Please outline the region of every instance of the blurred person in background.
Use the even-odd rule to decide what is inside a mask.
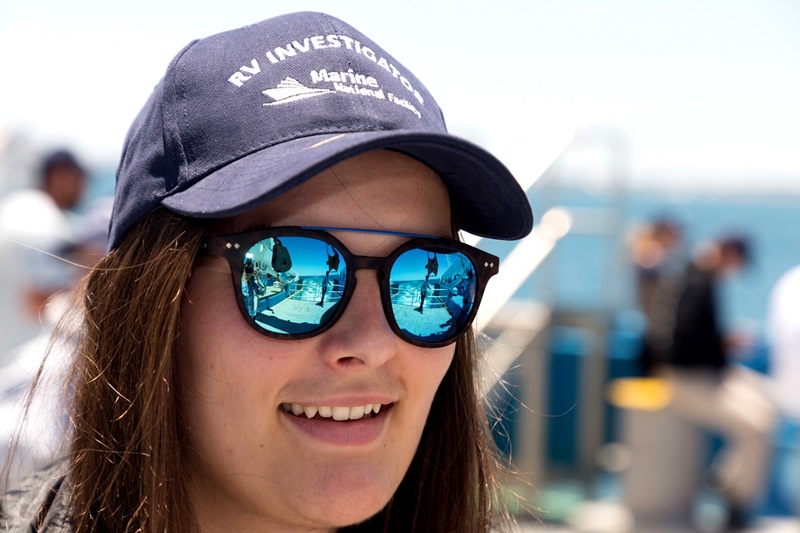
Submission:
[[[770,361],[770,373],[776,383],[780,400],[780,405],[787,415],[800,421],[800,395],[797,391],[797,387],[800,382],[800,264],[781,276],[770,293],[768,323],[771,348]]]
[[[769,373],[775,384],[777,404],[783,418],[781,429],[787,437],[784,443],[795,450],[799,445],[796,428],[800,427],[800,394],[797,390],[800,379],[800,264],[786,271],[774,285],[770,294],[767,320],[768,338],[770,346]],[[800,492],[795,491],[795,512],[800,514]]]
[[[720,433],[725,439],[725,447],[715,464],[713,479],[715,485],[725,499],[729,510],[727,531],[739,531],[747,526],[750,511],[761,496],[769,465],[772,433],[776,423],[776,409],[767,391],[766,380],[754,372],[734,363],[730,358],[735,344],[723,329],[718,298],[719,284],[725,278],[741,272],[751,260],[751,245],[746,238],[736,235],[723,237],[699,249],[684,273],[678,295],[668,359],[657,366],[657,373],[667,379],[672,389],[671,409],[697,427]]]
[[[0,278],[0,364],[7,362],[9,350],[39,333],[46,324],[52,322],[45,308],[52,296],[69,285],[75,274],[69,264],[50,255],[60,256],[77,242],[78,218],[72,211],[82,200],[86,184],[86,171],[73,153],[66,150],[57,150],[46,155],[42,161],[39,187],[20,190],[10,194],[0,201],[0,268],[3,274]]]
[[[57,320],[56,312],[66,311],[67,305],[48,306],[48,317],[52,321],[43,327],[39,334],[9,350],[6,357],[7,361],[0,369],[0,464],[6,467],[6,476],[0,476],[0,487],[3,491],[12,486],[25,474],[51,464],[58,453],[66,422],[59,408],[64,384],[62,380],[70,357],[74,350],[74,321],[65,320],[59,328],[54,327]],[[76,243],[62,250],[64,259],[75,263],[74,276],[69,280],[70,288],[97,262],[105,255],[108,227],[111,216],[113,198],[99,198],[90,203],[76,230]],[[46,362],[38,379],[40,393],[25,413],[26,394],[43,362]],[[63,290],[63,300],[68,304],[71,291]],[[10,454],[9,445],[14,439],[16,443],[14,453]],[[27,424],[21,425],[22,416],[26,414]]]
[[[632,258],[636,280],[636,291],[639,308],[644,317],[645,325],[640,361],[644,374],[651,374],[655,363],[668,359],[674,320],[674,313],[681,277],[686,260],[684,253],[682,229],[677,221],[666,215],[655,219],[638,232],[632,246]]]
[[[768,321],[771,348],[770,363],[770,373],[775,381],[781,410],[787,416],[800,422],[800,394],[797,390],[800,379],[800,266],[796,266],[781,276],[774,286],[770,295]]]

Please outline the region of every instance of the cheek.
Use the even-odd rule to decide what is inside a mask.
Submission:
[[[268,371],[278,377],[281,373],[280,363],[274,362],[289,359],[281,356],[281,347],[254,331],[242,317],[228,277],[226,284],[210,276],[194,276],[188,286],[181,310],[181,330],[179,359],[184,401],[191,417],[192,407],[200,398],[219,405],[232,402],[236,397],[253,393],[254,379]],[[261,395],[268,391],[260,390]]]
[[[401,432],[393,438],[398,447],[394,452],[402,471],[398,474],[401,479],[418,449],[422,435],[428,422],[434,399],[443,379],[453,362],[454,347],[446,347],[435,349],[415,348],[409,351],[404,379],[407,396],[392,413],[400,419],[397,430]]]
[[[277,411],[276,393],[294,373],[295,359],[290,352],[291,345],[278,343],[255,332],[242,317],[228,278],[221,282],[213,276],[197,276],[188,285],[181,311],[181,335],[179,345],[179,372],[181,402],[190,442],[205,457],[214,463],[224,457],[230,462],[234,449],[241,453],[252,448],[249,438],[264,441],[263,427]],[[254,421],[262,421],[257,428]]]
[[[220,379],[227,383],[239,383],[243,386],[264,386],[264,376],[270,376],[269,383],[280,384],[286,376],[296,372],[301,363],[300,358],[308,343],[297,341],[282,341],[269,338],[255,331],[245,320],[237,302],[229,273],[219,273],[197,268],[187,286],[181,309],[180,358],[181,376],[187,384],[218,386],[214,381]]]
[[[190,365],[203,366],[211,363],[213,359],[232,362],[239,359],[248,359],[255,351],[263,355],[274,350],[265,349],[268,339],[254,331],[243,318],[236,299],[229,275],[200,273],[193,275],[187,287],[181,310],[181,332],[182,360]]]
[[[436,389],[453,362],[455,351],[455,343],[446,347],[424,350],[431,353],[427,356],[430,360],[429,367],[430,380],[434,382]]]
[[[238,379],[233,372],[240,363],[234,360],[241,355],[231,340],[239,337],[238,308],[230,287],[218,287],[213,283],[205,283],[202,276],[192,276],[181,309],[181,327],[179,347],[180,377],[182,385],[182,401],[189,425],[196,428],[204,424],[200,423],[202,407],[227,403],[223,401],[229,393],[222,385]]]
[[[424,349],[418,348],[419,352],[414,354],[411,370],[412,378],[416,384],[415,389],[420,398],[424,400],[429,408],[438,389],[445,375],[452,364],[455,350],[455,344],[447,347],[432,349]]]
[[[235,339],[246,339],[240,323],[238,306],[232,296],[221,294],[204,294],[190,287],[187,291],[187,297],[182,306],[181,329],[181,348],[180,358],[182,375],[187,393],[208,393],[205,383],[210,378],[219,378],[227,376],[231,368],[235,368],[235,364],[229,368],[224,363],[235,363],[232,359],[241,356],[241,350],[236,349]]]

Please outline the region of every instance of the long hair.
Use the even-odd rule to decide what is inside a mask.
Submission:
[[[161,210],[150,215],[131,230],[119,248],[108,255],[88,277],[85,288],[85,321],[72,374],[71,433],[67,482],[71,496],[71,512],[77,532],[150,532],[197,531],[196,520],[188,495],[184,458],[177,345],[181,302],[201,239],[207,232],[207,224]],[[437,392],[418,450],[400,487],[386,507],[367,522],[341,530],[352,533],[430,532],[445,533],[488,533],[499,514],[501,523],[506,515],[496,507],[499,489],[495,458],[479,390],[477,350],[471,331],[456,343],[456,355]]]
[[[195,254],[205,230],[201,223],[181,218],[166,211],[156,211],[130,232],[120,247],[104,258],[89,276],[85,288],[84,304],[85,322],[72,374],[73,397],[67,482],[71,493],[72,514],[76,532],[139,532],[193,531],[194,520],[187,495],[181,450],[180,414],[178,408],[179,384],[175,350],[183,292],[194,262]]]

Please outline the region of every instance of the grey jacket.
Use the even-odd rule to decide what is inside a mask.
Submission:
[[[0,532],[48,533],[69,533],[73,531],[71,518],[68,513],[69,501],[64,480],[63,466],[55,465],[30,475],[15,488],[6,493],[0,501]]]

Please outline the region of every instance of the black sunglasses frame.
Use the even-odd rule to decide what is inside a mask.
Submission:
[[[456,240],[433,236],[363,229],[288,226],[207,237],[201,243],[197,257],[216,255],[225,258],[230,265],[235,295],[242,316],[254,330],[270,338],[289,340],[310,338],[325,332],[337,322],[349,303],[356,286],[355,271],[363,269],[377,270],[382,304],[387,323],[399,338],[413,345],[428,348],[442,347],[453,343],[469,328],[478,310],[482,296],[489,279],[498,273],[499,259],[494,255]],[[262,240],[277,237],[304,237],[319,240],[336,248],[344,259],[347,270],[345,286],[339,305],[327,321],[311,331],[300,333],[278,333],[267,330],[260,326],[247,310],[241,286],[245,255],[253,245]],[[473,304],[462,326],[446,338],[435,341],[423,341],[407,336],[398,325],[392,309],[389,274],[397,258],[407,250],[421,248],[430,252],[460,252],[474,264],[476,277],[476,289]],[[407,237],[411,237],[385,257],[362,256],[351,253],[341,241],[332,235],[329,231],[337,231],[380,234]]]

